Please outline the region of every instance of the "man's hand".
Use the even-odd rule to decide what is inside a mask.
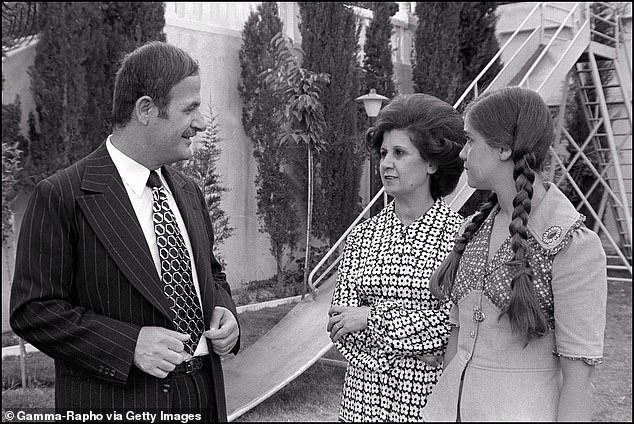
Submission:
[[[183,362],[187,355],[185,351],[183,342],[189,339],[190,335],[181,333],[161,327],[146,326],[141,328],[137,341],[134,354],[134,364],[143,371],[158,378],[164,378],[178,365]]]
[[[330,333],[330,337],[333,342],[337,341],[345,334],[356,331],[361,331],[367,328],[367,321],[370,309],[369,306],[354,307],[336,306],[332,306],[329,311],[329,320],[327,329]]]
[[[230,353],[233,348],[236,344],[239,336],[239,327],[236,319],[232,312],[225,308],[219,307],[215,307],[213,311],[209,330],[205,331],[204,334],[207,338],[211,340],[213,351],[220,356],[224,356]]]

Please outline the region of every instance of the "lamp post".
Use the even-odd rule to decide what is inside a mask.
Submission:
[[[388,101],[389,99],[383,95],[377,94],[375,89],[371,89],[368,94],[360,96],[355,99],[357,101],[362,101],[364,106],[365,111],[370,120],[370,126],[374,126],[375,119],[378,115],[384,101]],[[374,154],[370,155],[369,173],[370,183],[369,187],[370,191],[369,199],[373,199],[377,192],[375,180],[376,180],[376,159]],[[370,211],[371,216],[376,215]]]

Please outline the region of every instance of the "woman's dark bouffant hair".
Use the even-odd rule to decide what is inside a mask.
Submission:
[[[513,330],[525,335],[525,339],[527,343],[546,334],[548,329],[546,320],[533,289],[532,274],[527,255],[527,223],[531,208],[535,172],[542,169],[550,147],[554,140],[555,134],[551,116],[546,104],[538,94],[531,90],[518,87],[509,87],[482,95],[466,108],[465,115],[475,130],[491,147],[505,147],[511,150],[514,163],[513,175],[517,192],[513,202],[514,208],[509,229],[514,257],[508,265],[514,267],[515,273],[511,282],[511,300],[508,308],[503,314],[508,314]],[[441,298],[449,293],[454,282],[460,260],[466,246],[498,202],[494,192],[488,201],[466,227],[462,235],[456,239],[453,251],[431,277],[430,287],[433,294]]]
[[[431,95],[418,93],[398,95],[384,108],[380,112],[374,126],[368,129],[366,136],[366,147],[375,154],[379,154],[384,132],[392,130],[402,130],[406,132],[424,160],[436,166],[438,170],[430,177],[430,193],[434,200],[450,194],[456,187],[463,169],[463,161],[459,158],[459,154],[465,142],[465,138],[462,119],[459,113],[449,104]]]

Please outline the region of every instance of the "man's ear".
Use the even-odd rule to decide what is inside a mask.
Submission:
[[[505,161],[510,159],[512,155],[512,151],[510,148],[504,147],[500,147],[499,150],[499,157],[501,161]]]
[[[148,125],[151,119],[154,117],[156,109],[157,109],[151,97],[147,96],[141,96],[135,103],[134,113],[137,120],[143,125]]]

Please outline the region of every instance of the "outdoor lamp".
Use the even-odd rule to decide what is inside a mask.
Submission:
[[[375,89],[371,89],[368,94],[360,96],[355,99],[357,101],[362,101],[364,106],[365,111],[370,120],[370,125],[374,127],[374,121],[378,115],[384,101],[388,101],[389,99],[383,95],[377,94]],[[369,179],[370,199],[373,199],[377,191],[376,186],[377,165],[375,155],[371,153],[370,157],[369,172]],[[378,212],[375,208],[372,208],[369,215],[373,216]]]
[[[368,117],[372,118],[376,118],[382,106],[383,101],[388,101],[389,99],[383,95],[377,94],[375,89],[370,89],[370,92],[368,94],[360,96],[355,99],[357,101],[362,101],[364,106],[365,111]]]

